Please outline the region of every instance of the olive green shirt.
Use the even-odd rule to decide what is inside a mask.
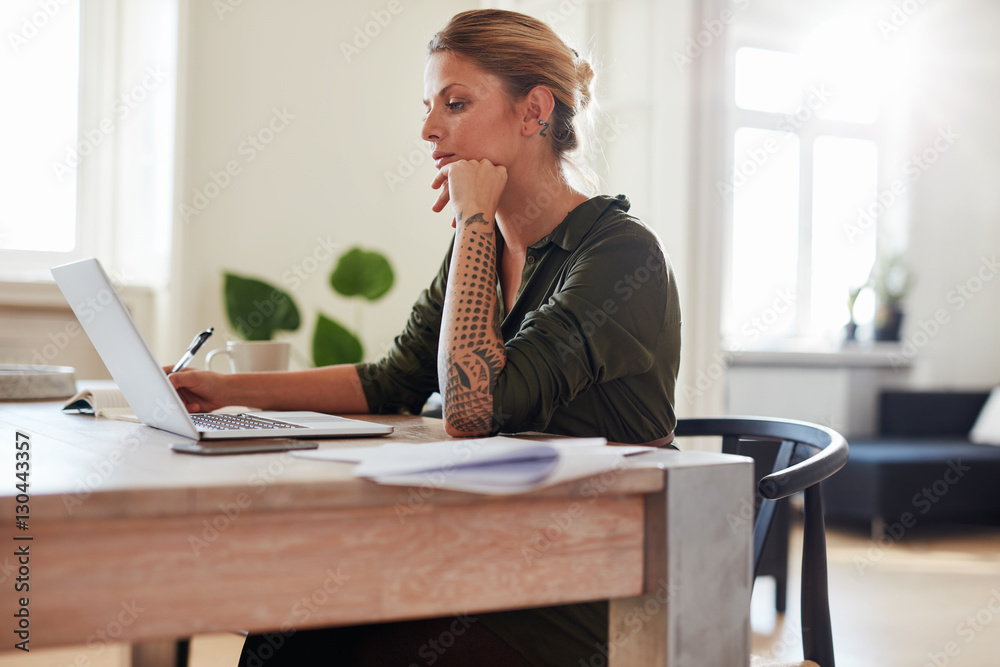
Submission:
[[[629,202],[625,197],[598,196],[579,205],[550,234],[528,247],[520,285],[512,311],[504,315],[501,327],[507,358],[494,392],[494,423],[498,432],[536,431],[577,436],[602,436],[618,443],[643,443],[667,436],[675,428],[674,393],[679,364],[681,319],[678,294],[671,267],[656,235],[638,219],[628,214]],[[381,361],[356,366],[371,412],[419,411],[431,393],[438,390],[437,353],[451,252],[450,248],[434,281],[419,297],[404,330]]]

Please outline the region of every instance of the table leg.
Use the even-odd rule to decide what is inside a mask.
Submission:
[[[752,515],[741,511],[752,498],[752,464],[748,461],[716,466],[666,468],[664,491],[646,497],[646,541],[644,595],[610,602],[608,664],[615,666],[640,665],[647,667],[746,667],[750,657],[750,601],[752,585]]]

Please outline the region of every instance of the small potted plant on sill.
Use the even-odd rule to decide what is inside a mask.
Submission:
[[[845,341],[850,342],[856,342],[857,325],[854,314],[855,305],[860,294],[865,287],[865,285],[849,288],[847,303],[849,318],[848,322],[845,326]]]
[[[875,329],[875,341],[899,341],[901,328],[904,315],[903,302],[912,284],[912,276],[905,262],[902,254],[894,254],[877,263],[873,271],[871,283],[874,289],[876,298]]]

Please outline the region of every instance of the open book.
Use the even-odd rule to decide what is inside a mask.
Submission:
[[[359,463],[353,470],[354,477],[363,477],[384,484],[437,488],[487,494],[506,494],[521,493],[626,467],[623,457],[654,450],[644,446],[608,446],[604,438],[571,438],[547,440],[529,440],[501,436],[497,437],[426,443],[388,443],[374,447],[324,449],[293,453],[296,457],[322,460]]]
[[[83,389],[67,400],[62,409],[63,412],[95,415],[96,417],[110,419],[135,422],[140,422],[129,406],[122,392],[116,387],[106,387],[104,388],[91,388]]]
[[[84,388],[67,400],[62,409],[66,413],[86,414],[105,419],[141,423],[131,408],[120,389],[109,382],[100,382],[108,386]],[[233,414],[258,411],[250,406],[226,406],[212,411],[214,413],[224,413]]]

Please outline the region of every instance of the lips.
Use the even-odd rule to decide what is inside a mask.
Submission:
[[[440,168],[449,162],[450,158],[454,158],[456,156],[452,153],[449,153],[441,151],[434,151],[432,154],[432,158],[435,162],[436,168]]]

